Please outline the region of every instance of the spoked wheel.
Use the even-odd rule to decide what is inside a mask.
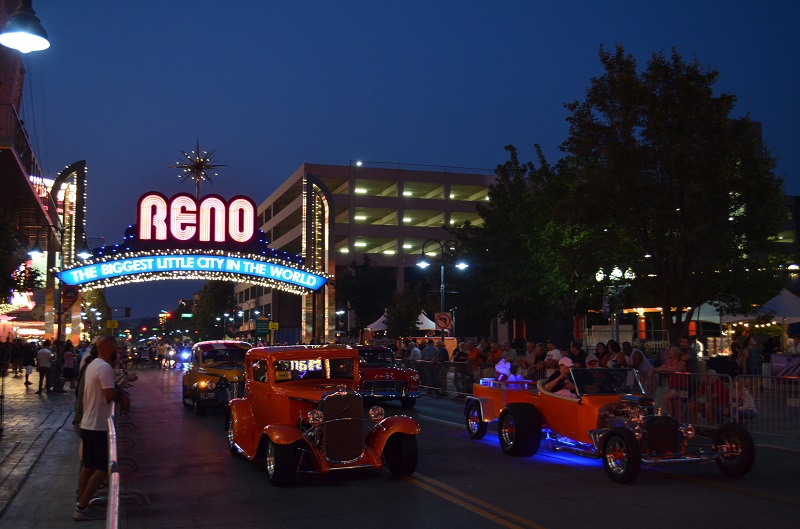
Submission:
[[[275,486],[284,486],[290,484],[294,475],[293,456],[293,447],[290,445],[280,445],[268,440],[266,462],[266,469],[270,483]]]
[[[629,429],[616,427],[611,429],[604,439],[602,448],[603,464],[607,474],[614,481],[620,483],[629,483],[635,479],[640,469],[641,460],[640,447],[635,435]]]
[[[239,453],[239,451],[235,443],[234,436],[234,423],[232,415],[229,412],[226,422],[226,434],[228,447],[231,454],[235,455]]]
[[[730,477],[741,477],[751,470],[755,460],[755,446],[752,437],[744,426],[734,423],[726,423],[716,430],[713,440],[714,448],[719,452],[720,456],[716,461],[722,473]]]
[[[529,457],[538,451],[541,440],[541,419],[539,411],[533,406],[525,404],[510,404],[500,415],[498,430],[498,436],[502,450],[508,455],[519,457]]]
[[[466,413],[466,426],[468,434],[472,439],[481,439],[485,436],[487,429],[487,424],[483,421],[480,406],[477,401],[473,401],[469,406]]]

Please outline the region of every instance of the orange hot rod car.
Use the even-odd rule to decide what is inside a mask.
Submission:
[[[727,423],[717,428],[681,424],[678,420],[663,413],[644,392],[636,370],[617,368],[582,369],[573,368],[569,371],[578,396],[573,397],[552,393],[544,389],[544,379],[536,383],[529,381],[503,382],[492,379],[484,379],[474,385],[473,395],[465,403],[466,429],[471,438],[480,439],[486,434],[488,422],[498,421],[498,436],[502,451],[511,456],[530,456],[537,452],[543,437],[549,441],[555,451],[564,451],[602,460],[607,475],[616,482],[629,483],[635,479],[642,465],[662,465],[680,463],[702,463],[715,461],[722,472],[731,477],[743,476],[751,469],[755,459],[755,445],[749,432],[739,424]],[[710,437],[712,441],[710,449],[688,443],[695,435]]]
[[[365,417],[362,395],[357,391],[359,381],[359,355],[357,350],[346,346],[300,346],[254,348],[247,353],[245,361],[245,387],[243,397],[231,400],[226,421],[228,447],[232,454],[241,454],[251,460],[263,460],[271,485],[287,485],[300,473],[326,473],[335,470],[363,467],[381,468],[385,464],[393,476],[411,475],[416,469],[418,453],[416,436],[420,431],[417,421],[404,415],[385,417],[383,407],[373,406]]]

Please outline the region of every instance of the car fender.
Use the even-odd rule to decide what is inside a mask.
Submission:
[[[498,419],[498,417],[494,408],[494,404],[492,400],[488,398],[476,397],[468,397],[465,402],[464,414],[466,415],[470,406],[473,402],[477,402],[481,411],[481,416],[484,422],[491,422]]]
[[[385,444],[391,435],[399,433],[414,435],[418,435],[421,430],[418,423],[413,418],[402,415],[396,415],[384,419],[377,424],[367,436],[366,441],[368,446],[377,452],[377,454],[381,454]]]
[[[267,425],[263,430],[263,433],[275,444],[287,445],[301,440],[305,440],[305,438],[295,425],[279,424]]]
[[[228,415],[228,420],[232,421],[234,434],[234,441],[238,446],[242,452],[248,459],[252,459],[255,455],[258,447],[257,440],[253,434],[256,430],[256,425],[254,417],[247,402],[242,399],[235,399],[229,402]]]

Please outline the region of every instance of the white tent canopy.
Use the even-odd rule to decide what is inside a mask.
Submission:
[[[709,303],[705,303],[696,309],[692,317],[692,321],[704,321],[714,323],[723,324],[742,321],[752,320],[768,313],[773,313],[777,321],[785,323],[791,323],[800,322],[800,297],[783,288],[779,295],[771,299],[767,302],[756,312],[750,315],[721,315],[714,306]]]
[[[417,320],[417,329],[425,331],[432,330],[436,330],[436,326],[434,322],[427,317],[424,311],[422,311]],[[367,330],[374,331],[379,331],[386,330],[385,312],[379,319],[366,327]]]

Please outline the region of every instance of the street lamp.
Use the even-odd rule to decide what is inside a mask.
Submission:
[[[426,252],[425,250],[429,243],[438,245],[440,250],[440,313],[445,313],[445,254],[448,250],[452,252],[456,242],[452,240],[447,240],[443,242],[435,239],[428,239],[423,244],[419,261],[416,263],[419,267],[425,269],[431,265],[430,261],[426,257]],[[468,268],[469,264],[459,258],[456,262],[455,267],[460,270]],[[445,330],[442,328],[442,339],[445,335]]]
[[[0,44],[19,51],[25,53],[44,50],[50,47],[48,36],[40,21],[32,7],[32,0],[20,0],[19,5],[15,13],[11,16],[7,25],[0,35]]]
[[[631,281],[635,279],[636,275],[630,267],[623,272],[618,266],[614,266],[611,272],[607,275],[601,267],[595,274],[595,278],[598,283],[602,283],[607,279],[612,283],[607,286],[604,296],[604,306],[609,305],[611,331],[615,341],[619,342],[619,323],[617,319],[616,302],[616,297],[618,293],[630,285],[627,283],[620,283],[624,280]],[[611,303],[609,304],[609,295],[611,298]]]

